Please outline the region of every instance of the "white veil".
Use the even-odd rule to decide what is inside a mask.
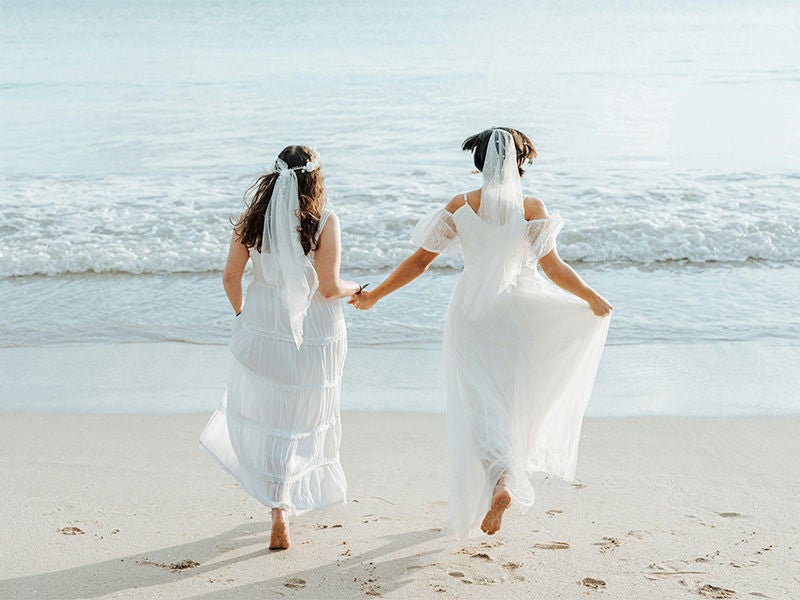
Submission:
[[[317,168],[316,162],[310,162],[300,167],[289,168],[286,162],[279,158],[275,162],[273,169],[277,176],[272,195],[266,211],[262,236],[262,246],[261,261],[263,272],[268,273],[277,267],[277,282],[282,303],[287,308],[289,315],[289,322],[296,347],[299,349],[303,340],[303,323],[312,298],[318,287],[318,279],[313,265],[304,252],[298,236],[300,221],[298,216],[299,198],[296,170],[312,171]],[[268,256],[272,256],[272,265]]]
[[[512,136],[509,132],[502,129],[494,129],[491,134],[486,151],[482,172],[483,178],[481,198],[481,202],[478,213],[483,220],[495,224],[502,225],[524,215],[523,197],[519,172],[517,162],[516,147]]]
[[[463,279],[462,309],[467,317],[476,321],[495,309],[501,297],[517,281],[528,245],[525,236],[524,201],[517,161],[516,147],[512,135],[503,129],[493,129],[489,139],[482,171],[483,181],[478,215],[487,225],[480,229],[481,243],[485,251],[473,257],[469,277],[466,272]]]

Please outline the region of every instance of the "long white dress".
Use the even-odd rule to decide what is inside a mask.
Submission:
[[[312,510],[344,503],[346,498],[346,482],[339,458],[341,430],[339,410],[340,385],[347,348],[346,328],[340,301],[326,299],[317,292],[313,297],[304,320],[302,346],[296,348],[286,308],[282,306],[273,272],[262,268],[262,264],[269,266],[269,254],[263,262],[259,252],[250,248],[254,277],[247,289],[243,313],[234,319],[230,349],[234,357],[226,394],[202,433],[200,441],[247,492],[269,508],[280,508],[296,515]],[[325,210],[319,225],[320,233],[330,212]]]
[[[553,249],[564,220],[556,216],[527,222],[522,215],[502,225],[484,222],[469,205],[464,194],[464,205],[452,214],[442,209],[420,220],[411,237],[415,244],[435,253],[453,252],[459,242],[463,250],[464,270],[454,290],[447,313],[444,340],[446,369],[447,423],[452,482],[447,531],[454,534],[475,534],[489,506],[494,487],[503,474],[515,505],[525,513],[535,501],[531,475],[541,471],[569,480],[574,477],[582,419],[590,396],[608,330],[609,319],[596,317],[585,302],[557,287],[538,272],[537,261]],[[476,307],[475,298],[487,298],[486,288],[502,290],[488,303]]]

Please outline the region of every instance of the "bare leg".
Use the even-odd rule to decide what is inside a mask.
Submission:
[[[273,508],[271,513],[272,521],[272,526],[269,550],[284,550],[290,547],[288,524],[285,519],[283,509]]]
[[[505,485],[505,475],[502,475],[496,484],[491,502],[490,508],[487,512],[481,524],[481,530],[489,535],[496,533],[501,527],[502,517],[504,512],[511,504],[511,497]]]

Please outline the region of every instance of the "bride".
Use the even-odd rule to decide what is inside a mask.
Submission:
[[[475,534],[479,528],[490,536],[500,529],[503,513],[514,501],[524,513],[531,507],[535,496],[530,476],[541,471],[569,480],[574,477],[582,418],[592,389],[609,324],[610,304],[590,287],[557,255],[556,238],[564,223],[559,216],[549,216],[542,201],[522,196],[521,183],[524,163],[530,163],[537,154],[529,137],[514,129],[492,128],[466,139],[461,148],[472,152],[475,166],[483,174],[482,188],[459,195],[417,224],[411,238],[420,248],[400,265],[372,292],[360,291],[349,302],[363,311],[422,274],[440,253],[456,253],[461,245],[465,267],[449,303],[444,337],[447,389],[447,421],[452,481],[447,530],[454,534]],[[539,274],[537,262],[549,279]]]
[[[339,300],[361,290],[356,283],[339,279],[340,251],[339,223],[335,214],[325,208],[323,180],[317,155],[305,146],[288,146],[278,155],[272,172],[262,175],[248,191],[250,203],[236,224],[223,277],[225,290],[235,315],[230,346],[234,359],[226,395],[201,435],[201,445],[208,449],[250,495],[272,510],[271,549],[285,549],[291,546],[285,513],[296,514],[345,502],[346,482],[339,458],[341,432],[339,410],[340,381],[347,348],[345,323]],[[243,302],[242,278],[247,261],[253,261],[253,278]]]

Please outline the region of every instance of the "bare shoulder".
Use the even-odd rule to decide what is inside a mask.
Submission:
[[[464,197],[462,193],[453,197],[448,203],[445,207],[446,212],[455,213],[464,203]]]
[[[318,242],[320,247],[326,246],[330,245],[331,241],[338,239],[339,233],[339,222],[338,217],[335,213],[331,211],[322,226],[322,229],[318,233]]]
[[[337,215],[334,211],[329,211],[328,215],[323,224],[320,234],[326,231],[333,231],[338,230],[339,226],[339,220]]]
[[[243,239],[244,235],[245,213],[242,213],[236,221],[233,226],[233,230],[232,241],[236,241],[241,243],[244,245]]]
[[[524,200],[524,207],[525,219],[530,221],[531,220],[546,218],[548,215],[546,207],[543,201],[533,197],[526,197]]]

